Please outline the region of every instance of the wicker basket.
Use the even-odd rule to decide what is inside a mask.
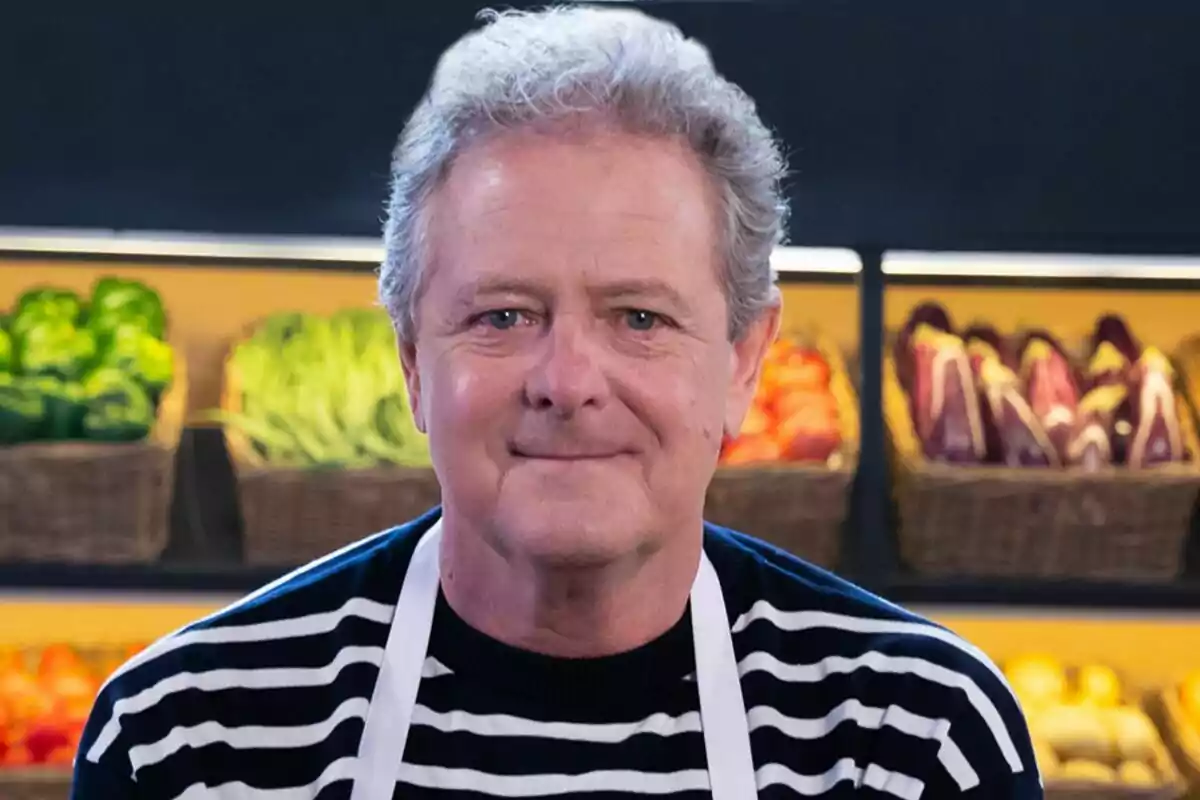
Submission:
[[[364,537],[419,516],[440,502],[440,488],[432,468],[383,467],[370,469],[310,469],[273,467],[265,463],[251,443],[239,430],[227,425],[223,432],[235,472],[243,525],[243,551],[246,562],[257,565],[286,566],[306,563]],[[221,409],[238,413],[243,405],[239,378],[231,358],[226,361],[221,400]]]
[[[707,492],[705,514],[710,522],[734,528],[785,549],[815,564],[829,568],[836,567],[840,550],[842,526],[847,515],[849,496],[859,452],[860,419],[857,395],[840,350],[823,336],[809,335],[831,368],[831,390],[838,404],[839,431],[843,445],[829,465],[783,464],[764,466],[722,467],[717,470]]]
[[[1155,707],[1157,700],[1154,692],[1147,692],[1140,686],[1126,686],[1122,692],[1122,704],[1138,708],[1145,714],[1157,731],[1149,764],[1162,781],[1155,786],[1141,786],[1118,783],[1065,779],[1054,772],[1043,775],[1046,797],[1058,800],[1091,800],[1096,797],[1102,800],[1173,800],[1182,796],[1187,790],[1187,785],[1173,757]],[[1036,741],[1036,719],[1031,725]]]
[[[11,769],[0,768],[0,800],[68,800],[70,794],[71,776],[68,770],[47,768]]]
[[[965,577],[1024,577],[1170,581],[1181,572],[1184,547],[1200,485],[1200,452],[1194,420],[1182,396],[1177,396],[1184,437],[1194,461],[1137,471],[1117,468],[1091,474],[1067,469],[1020,469],[996,466],[954,466],[926,462],[913,426],[907,400],[892,359],[885,359],[884,410],[894,471],[894,492],[900,519],[899,546],[906,565],[921,575]]]
[[[181,433],[187,397],[186,359],[178,352],[175,358],[175,379],[160,401],[156,423],[147,441],[130,443],[56,442],[22,444],[0,449],[0,561],[106,563],[143,563],[157,560],[168,540],[175,457]]]
[[[1118,783],[1100,783],[1092,781],[1065,780],[1051,776],[1045,780],[1045,796],[1051,800],[1174,800],[1183,796],[1187,790],[1187,785],[1177,769],[1165,745],[1160,741],[1156,746],[1153,767],[1160,776],[1167,776],[1162,784],[1143,787]]]

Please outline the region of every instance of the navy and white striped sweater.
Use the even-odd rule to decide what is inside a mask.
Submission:
[[[373,537],[287,576],[240,602],[156,643],[115,675],[102,691],[81,745],[73,789],[74,800],[343,800],[349,797],[357,749],[402,578],[418,538],[436,518],[436,511],[403,527]],[[760,798],[1038,798],[1043,792],[1019,705],[995,667],[980,652],[950,633],[766,544],[727,530],[709,527],[704,544],[723,586],[749,721]],[[440,599],[395,797],[408,799],[585,797],[595,800],[654,796],[690,800],[709,797],[689,618],[634,652],[598,659],[562,660],[514,650],[471,629]]]

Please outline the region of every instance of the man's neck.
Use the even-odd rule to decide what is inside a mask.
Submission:
[[[669,630],[683,615],[697,570],[702,546],[701,537],[671,537],[670,543],[649,554],[632,555],[622,561],[593,568],[550,568],[517,554],[501,554],[479,534],[460,523],[444,520],[440,560],[442,589],[451,608],[472,627],[497,640],[525,650],[566,658],[590,658],[625,652],[646,644]]]

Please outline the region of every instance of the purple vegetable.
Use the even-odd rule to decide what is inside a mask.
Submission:
[[[912,338],[917,326],[924,325],[948,333],[953,333],[954,329],[948,313],[942,305],[933,301],[925,301],[914,308],[897,336],[894,347],[894,354],[898,377],[902,386],[910,396],[913,392],[915,380],[915,368]]]
[[[964,340],[970,350],[973,341],[981,342],[985,344],[999,356],[1001,364],[1011,370],[1016,371],[1019,363],[1014,349],[1011,342],[997,331],[992,325],[976,323],[967,328],[963,335]]]
[[[1103,343],[1108,343],[1114,346],[1130,363],[1134,363],[1141,357],[1142,347],[1133,335],[1125,322],[1120,316],[1113,314],[1108,314],[1101,317],[1097,322],[1091,339],[1091,354],[1095,353]]]
[[[1058,450],[1020,391],[1020,382],[1016,375],[996,359],[989,359],[980,364],[979,381],[989,460],[1012,467],[1046,467],[1059,465]]]

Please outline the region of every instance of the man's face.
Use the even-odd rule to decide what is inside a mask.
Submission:
[[[763,349],[774,332],[776,313],[767,313],[740,342],[729,342],[726,301],[719,282],[713,191],[696,158],[681,143],[614,132],[502,135],[468,150],[455,163],[432,203],[427,280],[418,304],[415,342],[401,348],[415,414],[429,438],[448,518],[479,532],[500,550],[570,567],[602,563],[658,547],[698,519],[725,429],[736,430],[751,398]]]

